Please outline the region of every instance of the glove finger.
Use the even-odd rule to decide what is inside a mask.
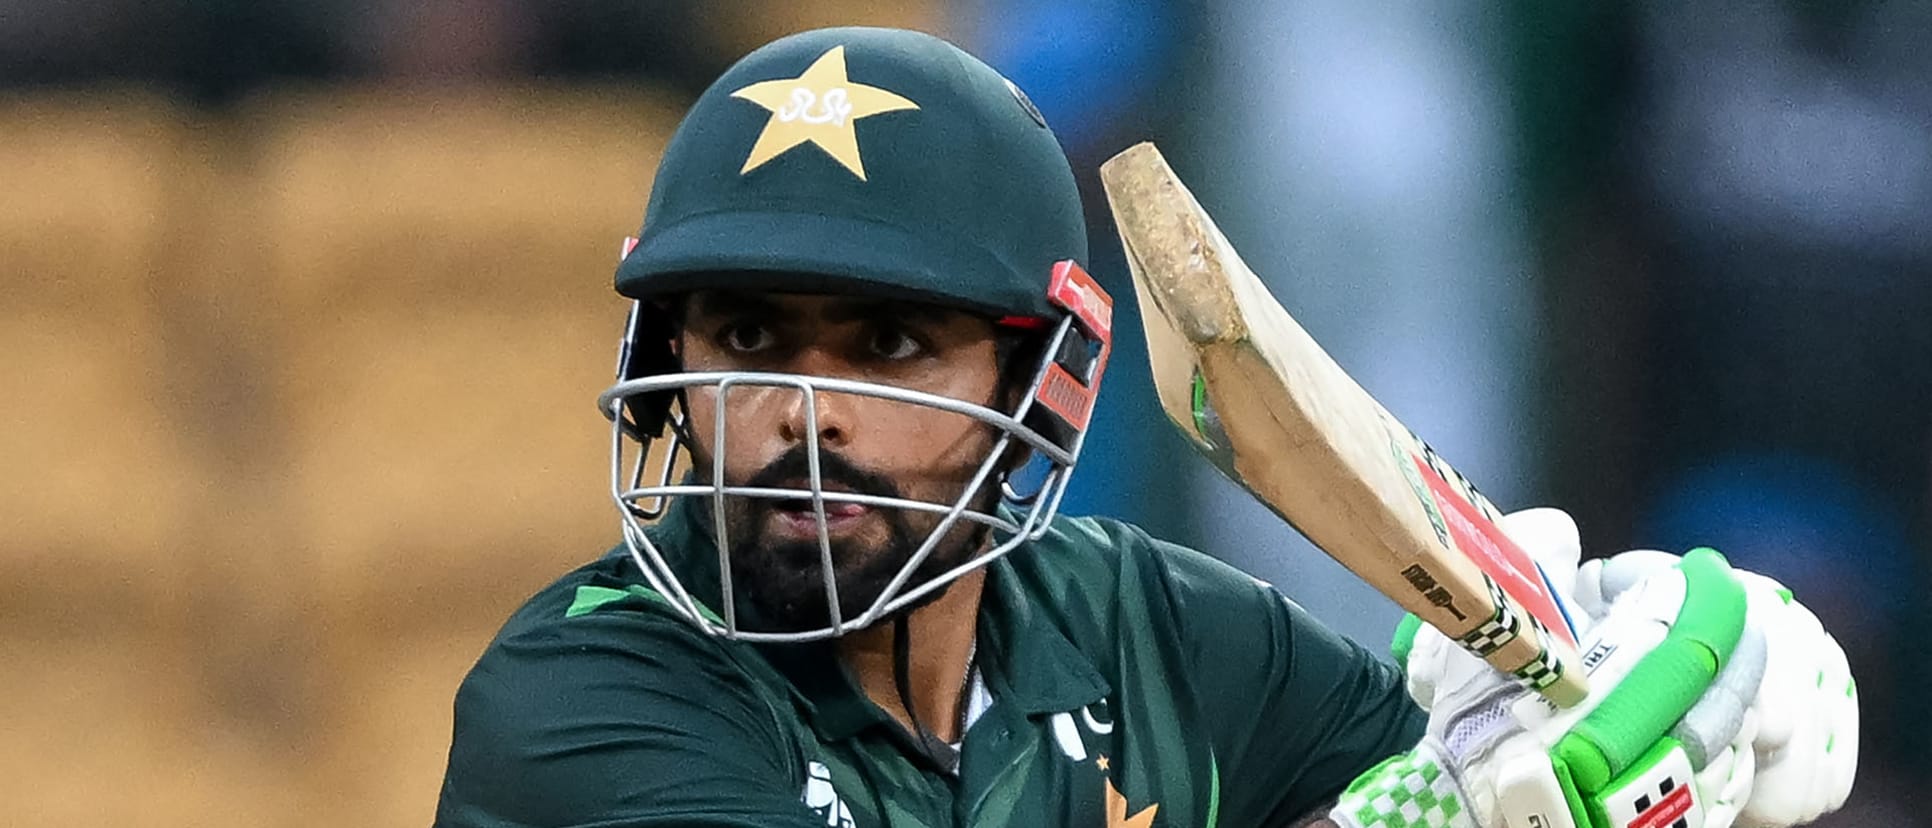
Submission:
[[[1759,708],[1766,726],[1756,744],[1760,766],[1758,791],[1745,810],[1754,822],[1770,825],[1789,825],[1808,821],[1843,804],[1851,786],[1858,746],[1856,693],[1842,651],[1809,610],[1792,601],[1779,612],[1773,655],[1778,671],[1775,677],[1768,673]]]
[[[1580,533],[1573,518],[1564,510],[1548,507],[1540,507],[1517,511],[1503,516],[1497,523],[1505,534],[1528,554],[1543,571],[1558,593],[1567,596],[1572,593],[1581,553]]]
[[[1747,585],[1752,625],[1762,630],[1768,645],[1764,681],[1755,703],[1760,715],[1760,730],[1755,747],[1760,754],[1775,752],[1791,740],[1797,727],[1817,712],[1806,710],[1815,679],[1816,662],[1815,643],[1825,636],[1822,627],[1808,610],[1787,598],[1791,593],[1773,580],[1745,573],[1740,579]]]
[[[1657,550],[1641,549],[1621,553],[1607,560],[1602,573],[1600,586],[1604,600],[1608,603],[1614,603],[1616,598],[1651,576],[1676,567],[1680,560],[1680,556]]]
[[[1843,804],[1853,785],[1859,749],[1859,709],[1855,682],[1841,647],[1827,634],[1827,667],[1821,689],[1828,699],[1823,706],[1827,709],[1826,772],[1820,775],[1825,787],[1822,798],[1825,811],[1837,810]]]
[[[1655,550],[1631,550],[1606,559],[1594,559],[1583,564],[1577,572],[1575,584],[1570,593],[1575,606],[1591,618],[1600,619],[1608,615],[1616,599],[1646,579],[1674,567],[1680,557]]]
[[[1580,533],[1573,518],[1564,510],[1548,507],[1540,507],[1517,511],[1504,516],[1497,522],[1500,529],[1530,556],[1549,588],[1552,597],[1568,624],[1568,634],[1579,638],[1591,625],[1593,617],[1581,609],[1573,597],[1581,553]]]
[[[1758,694],[1764,672],[1767,646],[1761,629],[1747,626],[1730,658],[1718,673],[1714,682],[1672,730],[1672,736],[1682,743],[1693,768],[1703,769],[1710,757],[1731,745],[1745,723],[1746,715]]]
[[[1600,619],[1606,615],[1608,607],[1602,596],[1601,577],[1604,563],[1604,559],[1594,559],[1585,562],[1579,567],[1571,593],[1573,601],[1581,611],[1596,619]]]
[[[1411,644],[1405,672],[1405,684],[1410,696],[1426,711],[1430,710],[1434,700],[1445,679],[1445,672],[1450,669],[1453,654],[1458,648],[1432,625],[1424,623],[1418,627]]]
[[[1737,743],[1727,746],[1711,759],[1710,763],[1696,775],[1698,793],[1703,801],[1705,817],[1701,828],[1724,828],[1738,821],[1754,790],[1755,774],[1755,757],[1750,745],[1748,730],[1754,729],[1754,723],[1749,722],[1739,731],[1743,737]]]

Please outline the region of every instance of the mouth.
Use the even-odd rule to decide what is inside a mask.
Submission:
[[[797,497],[772,500],[771,505],[779,529],[786,534],[816,537],[818,530],[818,517],[810,497]],[[872,511],[870,507],[857,503],[839,501],[824,503],[825,526],[829,535],[853,528]],[[852,493],[853,489],[829,482],[822,487],[826,493]],[[810,485],[800,481],[787,481],[784,488],[808,489]]]

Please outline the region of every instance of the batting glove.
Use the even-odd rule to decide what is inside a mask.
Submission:
[[[1764,677],[1746,712],[1756,728],[1747,760],[1755,764],[1755,782],[1746,801],[1719,802],[1717,816],[1733,818],[1742,828],[1773,828],[1807,823],[1842,806],[1852,788],[1859,748],[1859,710],[1856,688],[1841,646],[1783,584],[1749,571],[1733,570],[1747,592],[1750,620],[1747,629],[1766,649]],[[1592,561],[1582,566],[1574,596],[1585,612],[1598,612],[1632,582],[1673,564],[1677,557],[1654,551],[1632,551],[1606,561]],[[1722,760],[1712,748],[1687,740],[1687,745]],[[1709,827],[1726,824],[1707,819]]]
[[[1349,828],[1635,828],[1720,828],[1731,824],[1750,795],[1756,755],[1750,746],[1757,729],[1751,702],[1756,698],[1766,656],[1761,633],[1746,633],[1748,600],[1743,585],[1719,554],[1700,549],[1681,559],[1659,553],[1627,556],[1577,572],[1575,525],[1558,511],[1505,517],[1504,529],[1543,564],[1559,587],[1572,579],[1581,614],[1600,618],[1581,641],[1593,694],[1580,705],[1561,711],[1457,648],[1433,629],[1423,626],[1407,656],[1412,690],[1431,715],[1426,738],[1413,751],[1390,759],[1355,780],[1329,815],[1332,821]]]
[[[1791,592],[1778,582],[1750,573],[1739,573],[1749,592],[1754,625],[1762,627],[1768,650],[1764,682],[1753,705],[1758,724],[1755,748],[1757,783],[1737,822],[1747,828],[1769,828],[1806,823],[1843,805],[1852,787],[1859,749],[1859,710],[1856,688],[1841,647],[1821,625],[1813,613],[1794,600]]]

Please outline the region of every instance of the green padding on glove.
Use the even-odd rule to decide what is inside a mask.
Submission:
[[[1560,739],[1552,754],[1566,765],[1584,794],[1598,793],[1649,750],[1700,697],[1729,658],[1743,631],[1746,601],[1743,587],[1731,574],[1725,559],[1713,549],[1699,548],[1687,553],[1678,565],[1686,581],[1685,598],[1677,618],[1662,643],[1643,656],[1599,706]]]
[[[1574,826],[1581,828],[1594,825],[1590,822],[1585,799],[1577,788],[1573,775],[1563,760],[1558,756],[1552,755],[1551,760],[1552,768],[1569,810]]]
[[[1390,646],[1390,651],[1398,667],[1406,674],[1409,655],[1413,648],[1415,638],[1422,625],[1421,619],[1413,613],[1405,613],[1395,630]]]

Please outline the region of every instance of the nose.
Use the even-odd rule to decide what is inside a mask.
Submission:
[[[854,400],[851,395],[795,388],[783,390],[789,398],[785,412],[778,420],[779,436],[788,444],[798,444],[815,434],[822,447],[841,448],[847,445],[851,432],[851,419]]]

